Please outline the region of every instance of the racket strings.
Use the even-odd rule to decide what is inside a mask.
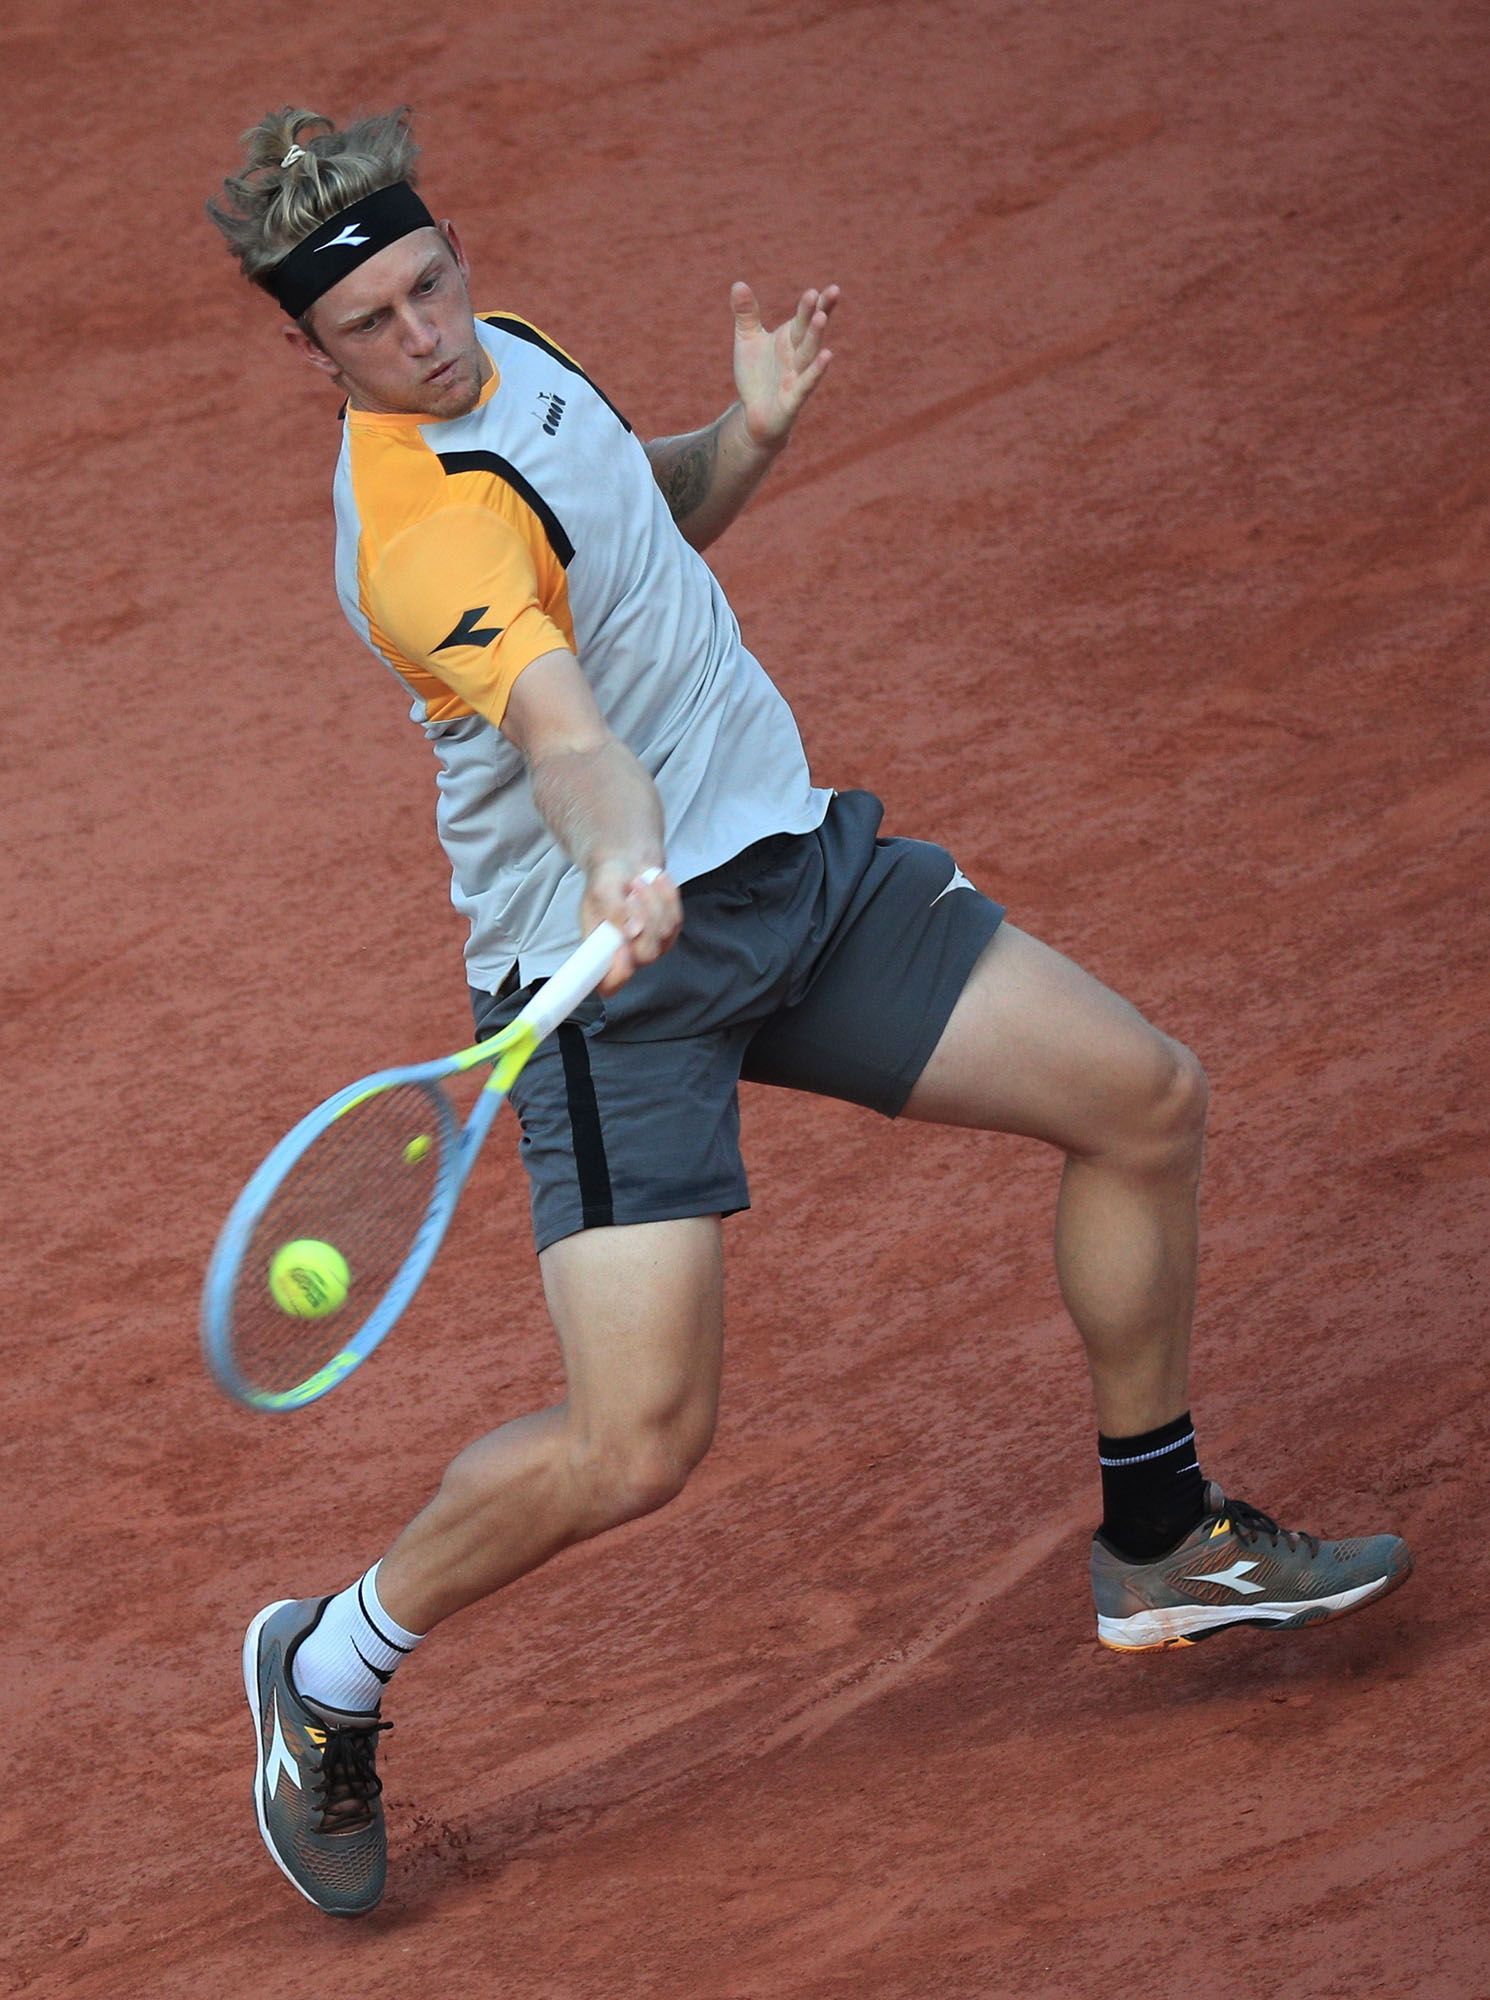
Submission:
[[[400,1084],[377,1092],[338,1117],[289,1171],[254,1230],[240,1268],[232,1304],[232,1344],[244,1378],[257,1390],[274,1394],[298,1387],[356,1337],[408,1259],[434,1196],[442,1169],[449,1118],[436,1084]],[[345,1301],[314,1317],[295,1317],[274,1298],[269,1281],[274,1258],[286,1245],[307,1241],[328,1245],[344,1260],[348,1275]]]

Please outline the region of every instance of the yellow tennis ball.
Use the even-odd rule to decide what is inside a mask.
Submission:
[[[418,1135],[410,1140],[404,1150],[403,1156],[406,1163],[415,1164],[424,1158],[430,1150],[432,1142],[428,1135]]]
[[[286,1315],[299,1318],[322,1318],[339,1310],[347,1300],[351,1276],[347,1262],[340,1252],[328,1243],[313,1239],[299,1239],[283,1245],[275,1254],[269,1269],[269,1290],[275,1302]]]

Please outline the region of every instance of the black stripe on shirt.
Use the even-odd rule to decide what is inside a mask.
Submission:
[[[583,379],[629,433],[633,428],[620,411],[581,367],[534,328],[521,320],[501,314],[482,315],[483,322],[538,348],[563,368]]]
[[[487,473],[504,481],[526,502],[542,525],[553,553],[563,568],[567,570],[575,555],[574,545],[548,502],[512,464],[494,452],[478,450],[435,454],[448,476],[474,472]]]

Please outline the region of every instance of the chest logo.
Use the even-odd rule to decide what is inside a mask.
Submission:
[[[566,408],[566,399],[556,394],[544,394],[539,397],[539,407],[543,430],[551,436],[555,435]]]
[[[483,648],[499,637],[505,628],[499,625],[481,626],[478,621],[489,612],[490,606],[480,606],[465,610],[449,635],[433,648],[434,652],[468,646]]]

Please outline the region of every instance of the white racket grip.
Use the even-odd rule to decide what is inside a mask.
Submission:
[[[514,1026],[522,1022],[532,1027],[539,1041],[548,1037],[601,982],[624,939],[615,925],[603,920],[561,967],[543,985],[515,1019]],[[637,879],[650,882],[662,871],[651,868]]]

